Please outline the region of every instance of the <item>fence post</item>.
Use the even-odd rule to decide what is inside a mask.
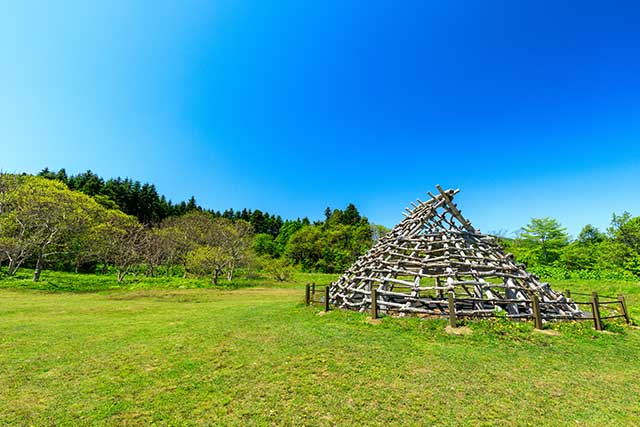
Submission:
[[[620,294],[618,296],[618,300],[621,306],[622,312],[625,318],[627,324],[631,323],[627,307],[626,302],[624,295]]]
[[[570,289],[566,289],[565,291],[565,295],[566,299],[571,299],[571,293]]]
[[[330,309],[330,304],[329,300],[330,296],[330,287],[328,284],[325,289],[325,312],[328,312]]]
[[[377,319],[378,318],[378,314],[377,293],[377,289],[376,289],[372,287],[371,292],[371,315],[373,319]]]
[[[307,283],[305,289],[305,305],[309,306],[310,304],[310,284]]]
[[[315,297],[316,290],[316,286],[315,282],[312,282],[311,287],[311,298],[312,302]]]
[[[535,295],[533,295],[531,300],[532,302],[532,309],[534,320],[535,329],[541,330],[543,329],[542,318],[540,309],[540,305],[538,297]]]
[[[592,313],[594,321],[594,325],[595,329],[599,331],[603,330],[599,307],[599,298],[597,292],[593,291],[595,292],[592,292],[592,298],[591,302],[592,306]]]
[[[456,312],[455,303],[453,292],[448,292],[448,297],[449,319],[449,326],[452,328],[456,328],[457,326]]]

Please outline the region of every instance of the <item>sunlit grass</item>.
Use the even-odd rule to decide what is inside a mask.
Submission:
[[[302,302],[304,282],[328,283],[334,276],[300,275],[287,284],[266,283],[256,288],[224,289],[180,289],[180,279],[157,287],[107,291],[107,282],[98,286],[103,292],[54,292],[15,288],[19,281],[1,281],[0,300],[0,425],[71,426],[191,426],[214,425],[244,426],[429,425],[452,426],[635,426],[640,418],[640,331],[623,326],[618,333],[595,333],[589,323],[558,325],[559,337],[535,333],[531,324],[506,321],[467,322],[473,333],[467,336],[450,336],[444,332],[445,320],[383,318],[379,325],[368,324],[367,314],[336,310],[319,317],[320,307],[305,307]],[[627,293],[632,313],[639,313],[638,283],[561,282],[559,287],[582,292],[597,290],[604,294]],[[59,273],[47,273],[44,280],[71,281]],[[83,276],[82,280],[109,281],[105,277]]]

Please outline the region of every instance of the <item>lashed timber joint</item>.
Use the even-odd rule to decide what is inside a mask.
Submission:
[[[476,230],[452,201],[459,190],[444,190],[438,185],[438,194],[429,193],[430,199],[425,202],[419,200],[406,210],[404,219],[351,266],[330,288],[331,303],[339,307],[361,311],[371,311],[371,291],[376,290],[378,311],[387,314],[418,314],[449,317],[449,293],[457,300],[455,308],[457,316],[481,317],[503,310],[508,317],[528,317],[533,316],[532,297],[539,299],[542,320],[568,319],[585,317],[585,313],[561,293],[552,290],[548,283],[544,283],[515,262],[512,255],[504,252],[495,239]]]

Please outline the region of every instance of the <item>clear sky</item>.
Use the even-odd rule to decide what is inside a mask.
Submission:
[[[475,226],[485,231],[516,230],[532,217],[555,216],[575,235],[586,222],[605,228],[613,211],[640,214],[640,2],[636,1],[354,1],[341,0],[117,1],[19,1],[3,3],[0,18],[0,170],[36,172],[46,166],[74,173],[90,169],[105,177],[126,176],[155,183],[160,192],[177,201],[194,195],[205,208],[258,208],[290,217],[321,217],[326,206],[341,207],[353,201],[372,221],[390,226],[400,220],[402,208],[439,184],[460,188],[459,205]]]

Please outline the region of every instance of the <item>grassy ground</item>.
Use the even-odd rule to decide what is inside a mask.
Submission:
[[[122,283],[117,282],[115,274],[96,275],[92,274],[78,274],[62,272],[44,271],[39,282],[32,282],[33,270],[22,269],[14,277],[3,276],[0,270],[0,289],[28,289],[52,292],[95,292],[125,290],[164,289],[191,289],[195,288],[208,289],[212,288],[211,280],[206,278],[190,278],[158,276],[159,277],[148,277],[142,274],[134,275],[130,273]],[[280,282],[267,275],[240,270],[231,283],[221,278],[216,289],[227,290],[259,286],[264,287],[299,287],[307,283],[316,283],[320,285],[326,285],[337,279],[338,275],[315,273],[303,273],[295,270],[289,280],[285,282]]]
[[[128,283],[128,289],[97,292],[63,292],[74,288],[71,276],[48,273],[42,290],[24,289],[26,280],[0,281],[0,350],[0,425],[83,426],[193,426],[216,425],[244,426],[427,425],[450,426],[635,426],[640,418],[640,330],[610,326],[615,333],[596,333],[588,323],[558,325],[559,336],[534,333],[530,324],[501,321],[468,323],[473,333],[467,336],[446,335],[443,320],[385,319],[378,325],[370,324],[364,314],[336,310],[320,317],[319,309],[302,306],[302,286],[306,281],[330,282],[331,276],[299,276],[289,284],[230,290],[198,288],[195,283]],[[627,293],[632,314],[640,318],[640,284],[627,282],[559,282],[554,287],[581,292],[597,290],[604,294]],[[106,281],[98,289],[109,289],[108,278],[85,276],[85,281]]]

